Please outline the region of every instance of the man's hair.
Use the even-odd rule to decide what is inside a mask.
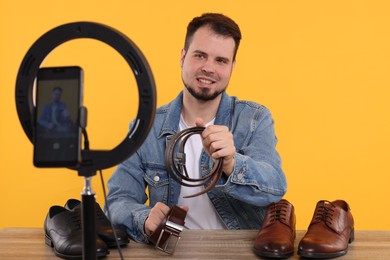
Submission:
[[[187,29],[187,33],[186,33],[184,49],[187,51],[192,41],[193,36],[198,29],[205,26],[209,26],[212,31],[219,35],[227,37],[232,37],[235,43],[235,48],[233,58],[235,60],[236,55],[239,45],[241,38],[241,32],[239,26],[230,18],[222,14],[216,13],[205,13],[200,16],[193,18],[193,20],[188,24]]]
[[[52,92],[56,91],[60,91],[61,94],[63,91],[63,89],[61,87],[57,86],[53,88],[52,91]]]

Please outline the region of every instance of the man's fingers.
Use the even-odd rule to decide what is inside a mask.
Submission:
[[[184,209],[187,213],[189,209],[189,207],[187,206],[182,205],[184,206],[180,206],[180,208]]]
[[[197,119],[196,117],[195,124],[198,128],[199,127],[205,127],[205,123],[203,119],[198,117]]]
[[[161,222],[169,212],[170,208],[166,205],[164,203],[158,202],[150,211],[149,215],[145,222],[145,231],[147,235],[151,235],[157,228]]]

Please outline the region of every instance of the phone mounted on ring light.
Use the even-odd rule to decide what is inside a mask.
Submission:
[[[16,82],[16,91],[15,93],[17,110],[20,122],[28,138],[33,142],[33,113],[34,109],[33,100],[33,86],[40,65],[46,56],[56,47],[72,39],[87,38],[99,40],[109,45],[119,52],[129,65],[132,70],[138,86],[139,102],[138,109],[138,113],[132,127],[122,142],[111,150],[81,150],[82,163],[77,167],[69,167],[70,169],[77,170],[81,176],[94,176],[97,170],[105,169],[116,165],[125,160],[137,150],[146,138],[152,125],[154,118],[156,106],[156,95],[155,84],[153,76],[147,60],[135,44],[126,36],[117,30],[102,24],[91,22],[76,22],[59,26],[49,31],[38,39],[31,47],[25,56],[19,69]]]

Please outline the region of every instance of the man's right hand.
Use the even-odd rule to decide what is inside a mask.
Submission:
[[[170,208],[165,204],[161,202],[157,202],[155,206],[151,209],[149,214],[145,222],[144,227],[145,233],[149,236],[154,232],[169,212]],[[188,211],[188,207],[186,206],[181,206],[184,210]]]

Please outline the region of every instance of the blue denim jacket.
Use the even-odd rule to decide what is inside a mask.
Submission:
[[[229,179],[224,174],[219,183],[207,194],[216,210],[228,229],[258,229],[262,223],[266,206],[271,203],[279,201],[286,192],[286,179],[281,167],[280,157],[275,148],[277,141],[274,131],[274,123],[269,110],[265,107],[254,102],[242,101],[223,93],[214,124],[227,126],[233,134],[236,151],[235,157],[236,161],[235,168]],[[181,186],[170,177],[164,164],[164,153],[167,144],[174,134],[178,132],[180,116],[182,108],[182,93],[180,93],[174,101],[157,109],[153,126],[148,136],[140,148],[128,159],[121,163],[108,181],[109,194],[107,199],[113,224],[124,226],[131,237],[138,242],[148,242],[143,226],[151,208],[158,202],[162,202],[170,206],[177,204]],[[201,155],[200,164],[201,173],[205,175],[211,169],[213,162],[203,150]],[[148,198],[150,206],[145,205]],[[145,193],[148,186],[149,194]]]

